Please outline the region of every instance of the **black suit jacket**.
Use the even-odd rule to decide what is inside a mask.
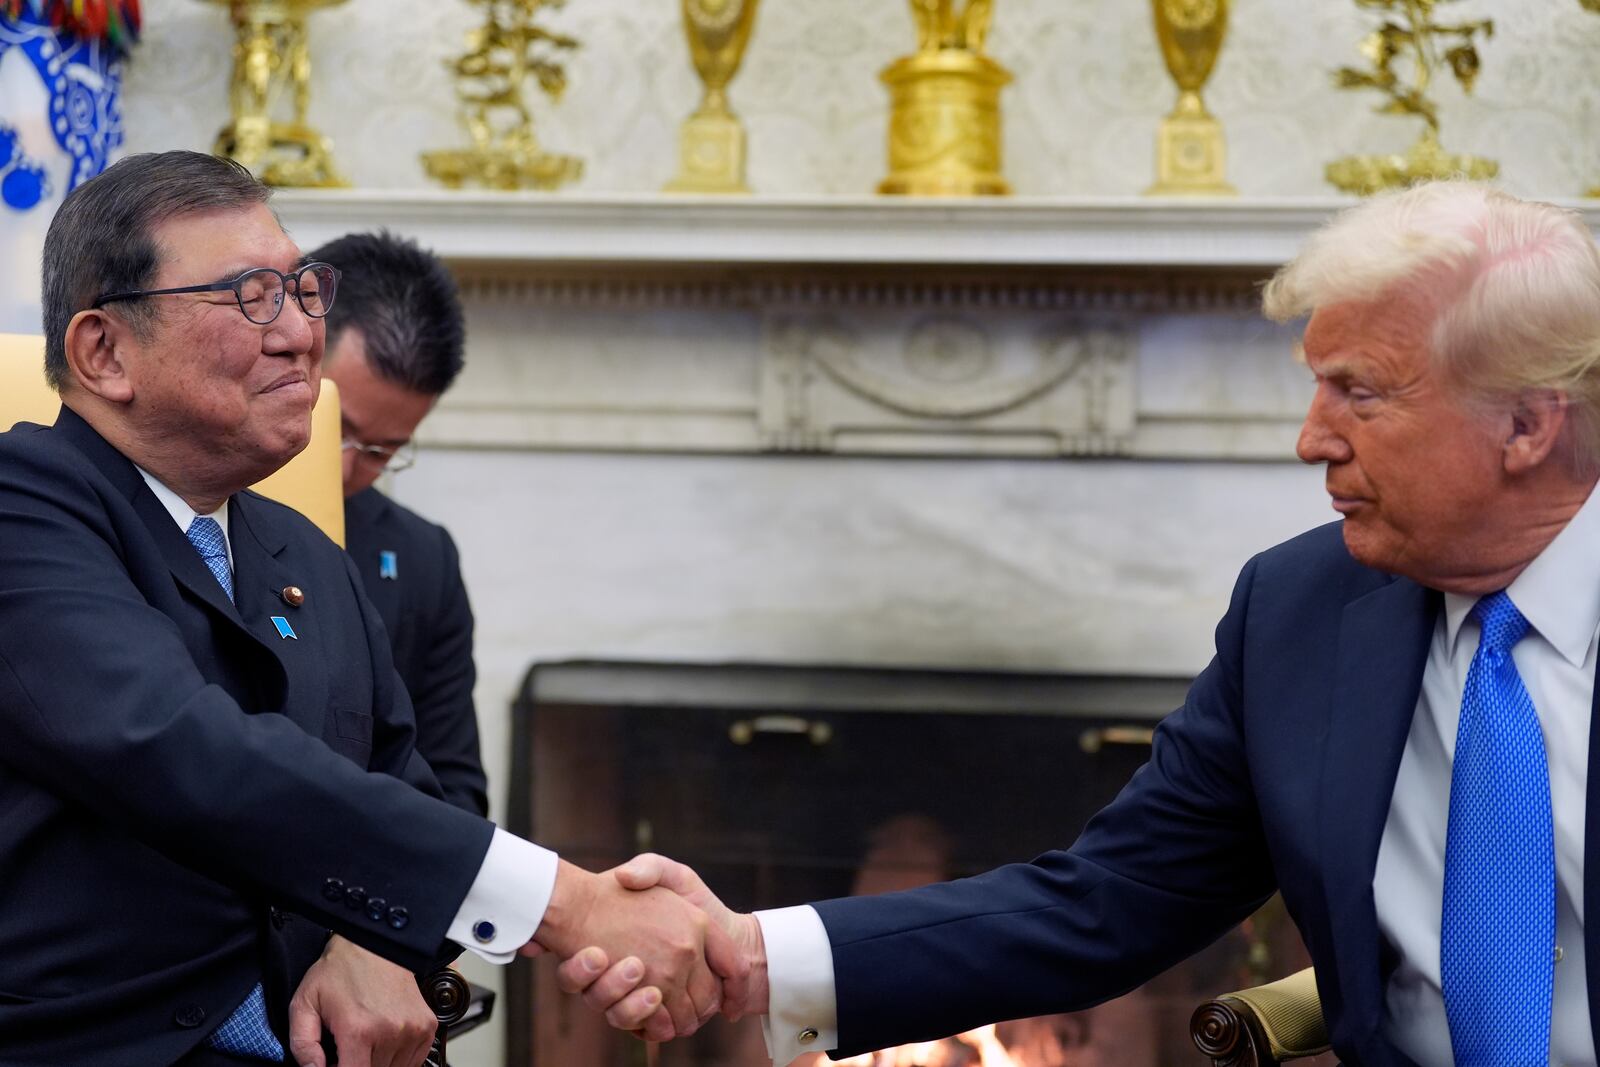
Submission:
[[[410,706],[391,664],[387,641],[347,556],[298,513],[246,491],[229,501],[236,607],[132,465],[79,417],[64,408],[54,428],[22,425],[0,437],[0,1064],[86,1067],[172,1064],[197,1044],[263,979],[270,1014],[283,1037],[286,999],[331,930],[414,970],[429,965],[487,850],[492,826],[440,801],[431,775],[414,750]],[[304,605],[290,607],[280,595],[289,584],[305,590]],[[281,637],[271,617],[287,619],[296,637]]]
[[[1183,707],[1159,725],[1150,760],[1070,848],[973,878],[882,897],[841,900],[818,905],[833,947],[841,1048],[846,1054],[959,1032],[983,1022],[1081,1008],[1122,993],[1217,938],[1279,889],[1309,948],[1334,1049],[1348,1065],[1403,1067],[1411,1062],[1381,1034],[1385,984],[1398,960],[1379,933],[1372,884],[1379,848],[1442,597],[1416,584],[1363,567],[1348,555],[1337,522],[1260,554],[1245,567],[1216,635],[1217,655],[1194,683]],[[1600,790],[1590,789],[1587,800],[1585,913],[1600,915]],[[1600,939],[1592,922],[1585,929],[1591,1026],[1600,1015]],[[1589,782],[1600,781],[1600,730],[1591,731]]]
[[[487,815],[488,805],[473,697],[475,673],[472,657],[473,618],[462,578],[457,550],[447,531],[370,488],[345,501],[346,544],[368,596],[381,615],[391,643],[394,661],[411,699],[416,723],[416,748],[431,767],[447,801],[475,814]],[[393,553],[392,577],[384,577],[383,553]]]

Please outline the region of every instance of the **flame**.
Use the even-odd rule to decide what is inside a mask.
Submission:
[[[953,1042],[959,1042],[977,1050],[980,1056],[980,1067],[1024,1067],[1021,1063],[1010,1055],[997,1035],[997,1028],[993,1023],[958,1035],[950,1040],[915,1043],[852,1057],[837,1061],[837,1067],[944,1067],[956,1061],[952,1052]]]

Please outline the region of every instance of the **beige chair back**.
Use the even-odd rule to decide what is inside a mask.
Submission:
[[[325,378],[312,419],[312,432],[309,447],[273,475],[254,486],[256,490],[301,512],[337,543],[344,545],[344,510],[341,453],[342,434],[337,386]],[[20,421],[53,424],[59,408],[59,398],[43,377],[44,340],[39,336],[0,333],[0,431]]]

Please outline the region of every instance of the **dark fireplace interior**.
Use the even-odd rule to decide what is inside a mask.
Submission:
[[[770,908],[841,895],[897,889],[974,873],[1067,844],[1145,759],[1154,722],[1181,703],[1187,679],[782,666],[568,662],[533,667],[514,709],[511,826],[590,870],[607,868],[648,849],[688,862],[734,909]],[[1187,1037],[1190,1013],[1208,996],[1281,976],[1306,965],[1303,947],[1275,901],[1211,948],[1122,998],[1083,1012],[1017,1022],[932,1045],[910,1046],[848,1061],[858,1067],[1140,1067],[1203,1062]],[[518,961],[507,981],[508,1061],[546,1067],[766,1067],[759,1023],[716,1021],[692,1038],[656,1048],[610,1030],[581,1003],[558,993],[550,961]]]

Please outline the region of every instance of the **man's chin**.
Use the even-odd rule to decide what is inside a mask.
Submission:
[[[1371,524],[1361,519],[1346,516],[1342,524],[1342,536],[1348,552],[1359,563],[1370,568],[1390,573],[1397,573],[1395,554],[1382,536],[1371,528]]]

